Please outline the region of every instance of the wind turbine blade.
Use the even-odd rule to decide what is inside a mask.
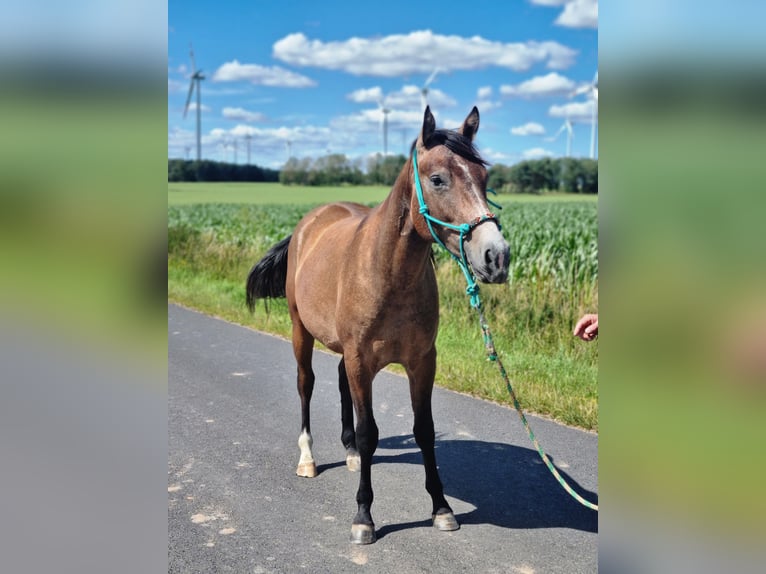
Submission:
[[[555,135],[551,137],[546,139],[546,141],[552,142],[556,140],[557,140],[560,135],[566,128],[566,124],[565,124],[560,127],[560,128],[556,133]]]
[[[193,74],[197,71],[195,62],[193,48],[191,42],[190,45],[190,57],[192,65],[192,74]]]
[[[184,109],[183,116],[185,118],[187,114],[194,87],[194,82],[196,81],[192,78],[190,85],[186,102]]]
[[[423,88],[427,88],[434,80],[439,72],[440,72],[440,68],[436,67],[426,81],[423,86]]]
[[[592,85],[588,84],[589,85],[583,85],[571,92],[569,96],[570,98],[575,97],[579,95],[584,94],[592,90]]]

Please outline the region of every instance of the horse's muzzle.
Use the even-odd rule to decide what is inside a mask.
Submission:
[[[497,284],[506,282],[508,277],[510,254],[510,248],[496,225],[482,225],[474,229],[465,243],[465,253],[477,279],[484,283],[493,283]]]
[[[502,283],[506,282],[508,275],[510,252],[509,246],[505,241],[503,246],[491,246],[484,250],[483,260],[480,265],[472,265],[477,278],[484,283]]]

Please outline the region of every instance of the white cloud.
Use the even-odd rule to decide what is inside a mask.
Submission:
[[[538,147],[525,150],[521,154],[523,159],[538,159],[544,157],[551,156],[555,156],[554,152],[552,152],[543,148]]]
[[[477,98],[480,100],[484,100],[489,99],[492,95],[492,86],[486,86],[478,88],[477,93]]]
[[[555,41],[514,43],[505,43],[487,40],[479,36],[466,37],[435,34],[429,30],[424,30],[373,38],[353,37],[343,41],[324,42],[320,40],[311,40],[301,33],[293,33],[277,41],[273,46],[273,57],[293,65],[309,66],[342,71],[357,75],[390,77],[417,74],[430,74],[437,66],[444,71],[463,70],[476,70],[494,66],[521,71],[527,70],[534,65],[543,64],[552,69],[563,69],[572,65],[576,51]]]
[[[410,109],[415,109],[421,112],[421,89],[414,85],[405,85],[399,91],[388,94],[385,100],[386,106]],[[444,92],[435,88],[429,88],[427,94],[427,100],[428,104],[432,109],[436,108],[453,107],[458,104],[455,100]]]
[[[549,116],[557,118],[569,118],[572,122],[591,123],[594,103],[593,99],[585,102],[574,102],[561,105],[554,105],[549,108]]]
[[[188,84],[174,79],[168,78],[168,93],[181,93],[189,89],[189,85]]]
[[[197,106],[196,102],[190,102],[188,108],[188,112],[186,113],[190,113],[196,111],[197,107]],[[212,109],[208,106],[204,104],[202,104],[200,108],[201,112],[210,112],[211,110]]]
[[[484,158],[494,163],[507,162],[511,161],[514,157],[512,155],[489,148],[485,148],[481,154]]]
[[[554,23],[563,27],[580,28],[598,28],[598,0],[531,0],[532,4],[543,6],[552,7],[564,6]]]
[[[250,122],[263,122],[266,118],[261,112],[252,112],[239,107],[235,108],[233,107],[226,107],[222,109],[222,114],[225,118],[239,121]]]
[[[394,109],[415,110],[421,110],[421,89],[414,85],[406,85],[397,91],[384,95],[381,88],[377,86],[370,88],[356,90],[345,97],[350,100],[357,103],[377,103],[382,101],[386,107]],[[441,90],[430,88],[427,97],[429,105],[434,108],[454,107],[457,103],[454,99]]]
[[[239,124],[230,129],[214,128],[209,133],[202,136],[202,144],[209,155],[214,152],[220,155],[220,146],[237,142],[241,153],[247,147],[243,140],[247,136],[251,136],[250,142],[251,152],[254,156],[253,162],[262,165],[275,162],[280,165],[285,161],[287,141],[291,144],[293,155],[303,156],[324,154],[328,146],[332,144],[333,133],[328,127],[308,126],[269,128],[261,128],[250,125]],[[177,149],[178,136],[183,134],[172,134],[173,145],[169,141],[169,148]]]
[[[334,130],[356,132],[373,132],[381,130],[383,115],[379,108],[369,108],[354,114],[333,118],[330,122],[330,127]],[[411,129],[415,126],[421,126],[423,119],[422,111],[407,111],[392,108],[392,110],[388,115],[389,139],[391,139],[391,132],[394,128],[398,130],[405,129]]]
[[[502,107],[502,103],[499,101],[491,99],[493,92],[491,85],[477,88],[477,99],[475,103],[480,112],[487,112]]]
[[[561,26],[576,28],[598,28],[598,4],[597,0],[573,0],[566,4],[563,11],[556,20],[555,23]]]
[[[512,97],[533,98],[558,96],[567,95],[572,92],[576,85],[574,81],[555,72],[552,72],[544,76],[537,76],[513,86],[505,85],[500,86],[500,93],[505,96]]]
[[[375,103],[383,99],[383,94],[382,89],[378,86],[370,88],[364,88],[356,90],[345,97],[350,100],[357,103]]]
[[[277,66],[267,67],[254,64],[242,64],[236,60],[224,64],[216,70],[212,78],[214,82],[228,82],[247,81],[253,84],[274,87],[284,87],[299,88],[316,86],[316,82],[307,77]]]
[[[476,107],[478,108],[481,113],[489,112],[490,111],[502,107],[502,103],[500,101],[485,99],[484,100],[480,99],[475,102]]]
[[[529,122],[521,126],[512,127],[510,130],[511,134],[519,136],[536,135],[541,135],[545,134],[545,128],[541,124],[533,122]]]

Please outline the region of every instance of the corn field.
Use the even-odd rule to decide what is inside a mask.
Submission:
[[[524,407],[588,429],[598,429],[597,343],[584,343],[571,336],[574,323],[581,314],[598,310],[598,261],[597,206],[596,202],[562,201],[534,203],[507,201],[498,213],[503,231],[512,249],[508,285],[481,285],[481,294],[498,348],[509,368]],[[252,265],[274,244],[291,233],[300,219],[313,205],[195,204],[168,207],[168,249],[169,295],[172,299],[261,329],[289,336],[289,319],[283,299],[269,303],[269,313],[246,314],[244,302],[245,279]],[[465,295],[465,280],[446,252],[434,249],[441,309],[438,351],[437,384],[500,402],[507,402],[504,387],[497,385],[496,374],[483,367],[483,347],[475,316]]]

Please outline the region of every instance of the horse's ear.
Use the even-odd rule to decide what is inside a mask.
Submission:
[[[424,113],[424,117],[423,124],[421,132],[421,143],[426,146],[428,141],[429,141],[435,130],[436,126],[434,117],[430,110],[430,106],[427,106]]]
[[[475,105],[465,120],[459,131],[463,135],[472,141],[478,131],[480,120],[478,108]]]

